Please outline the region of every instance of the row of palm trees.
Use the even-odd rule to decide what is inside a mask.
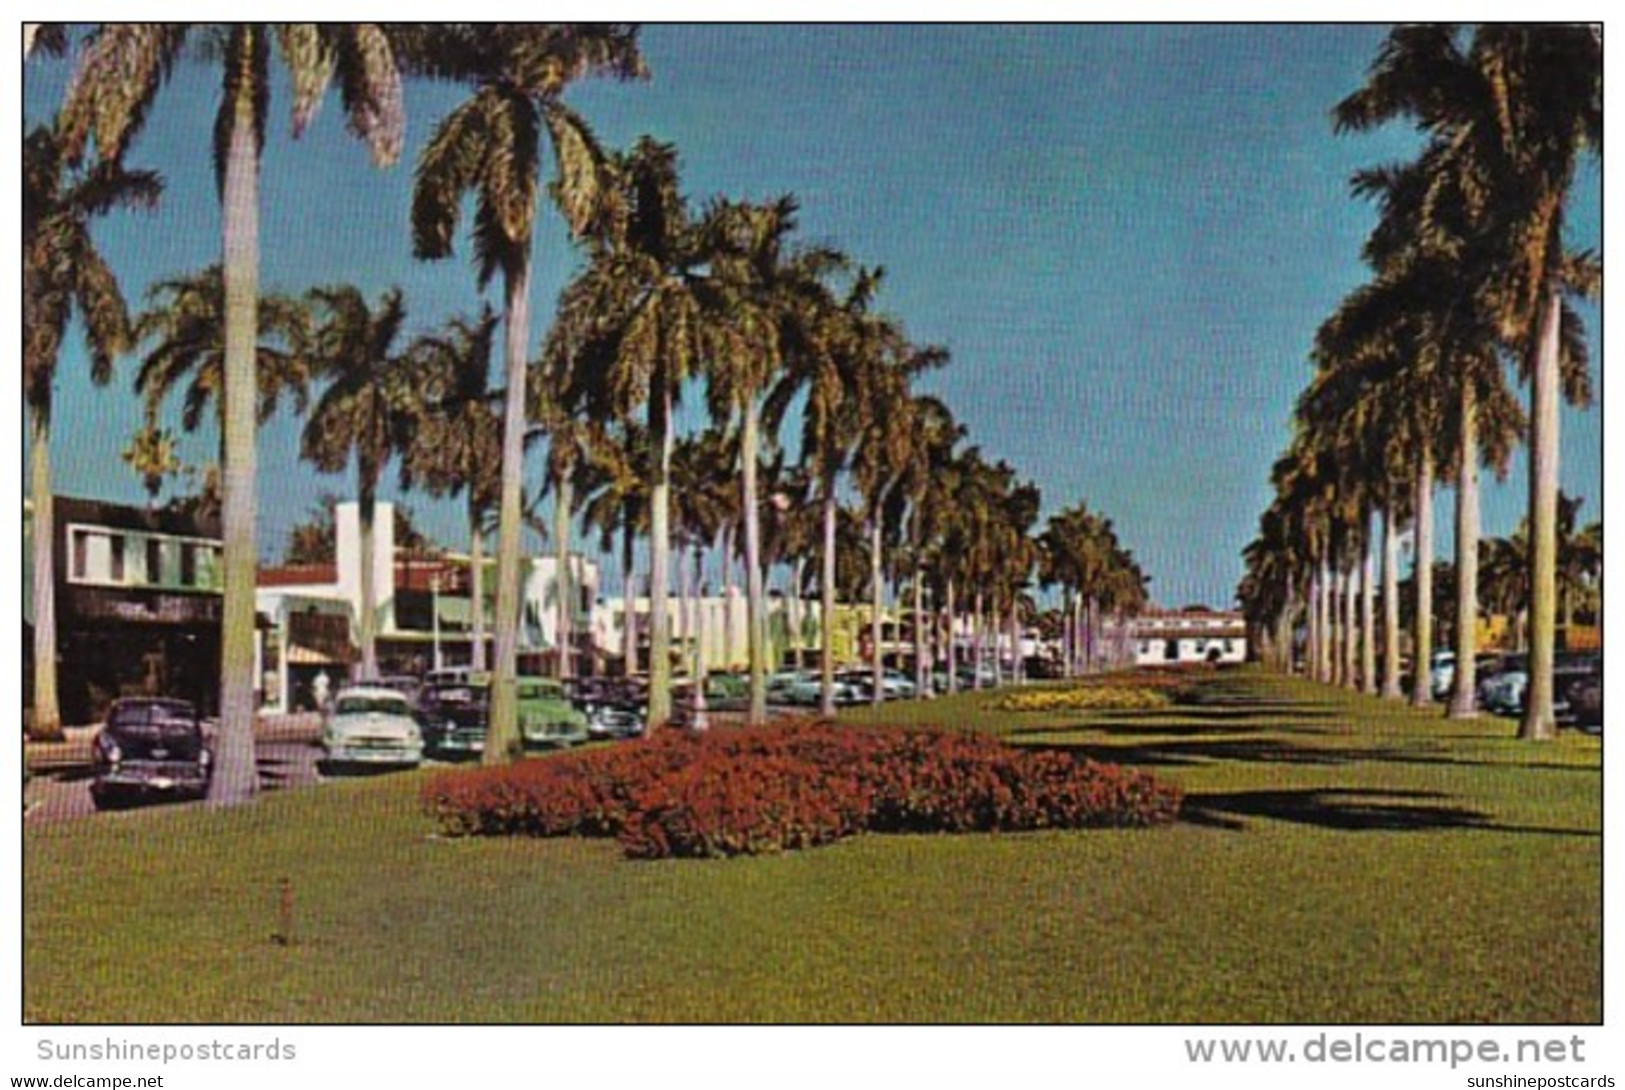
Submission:
[[[766,712],[765,578],[776,565],[791,567],[795,603],[814,582],[821,593],[824,710],[832,711],[834,602],[859,537],[866,539],[877,683],[885,586],[910,585],[921,690],[934,629],[954,668],[954,628],[970,618],[979,659],[990,635],[1019,623],[1027,586],[1040,568],[1078,604],[1080,634],[1106,610],[1131,610],[1143,601],[1145,579],[1105,524],[1083,533],[1064,519],[1043,555],[1032,534],[1040,509],[1039,489],[970,445],[946,404],[913,388],[916,378],[948,362],[945,349],[915,345],[876,304],[884,273],[798,239],[794,197],[756,203],[718,199],[696,208],[681,191],[676,149],[646,137],[625,153],[602,147],[563,94],[586,76],[646,77],[635,26],[104,25],[76,37],[59,26],[38,27],[29,43],[41,55],[75,54],[75,71],[56,121],[29,136],[25,212],[26,386],[35,432],[35,534],[48,541],[50,384],[70,314],[84,317],[97,378],[105,380],[116,357],[145,345],[137,382],[149,406],[147,440],[133,459],[158,474],[167,461],[154,410],[185,383],[182,426],[197,428],[213,405],[219,418],[224,583],[218,802],[252,795],[255,429],[286,400],[307,417],[300,453],[325,472],[356,466],[364,555],[369,555],[374,497],[392,459],[405,486],[465,501],[479,603],[484,533],[497,532],[492,711],[486,761],[510,760],[518,748],[515,697],[521,532],[544,494],[553,498],[561,647],[569,647],[569,557],[576,521],[622,547],[630,639],[634,540],[648,539],[651,725],[671,716],[669,595],[674,565],[692,557],[696,583],[710,542],[726,574],[738,557],[746,584],[752,720]],[[371,302],[349,285],[316,288],[300,299],[259,290],[258,177],[274,52],[287,68],[296,136],[336,81],[350,127],[384,164],[400,156],[404,78],[450,81],[469,93],[435,128],[418,162],[410,218],[415,253],[426,261],[453,255],[467,198],[477,284],[500,284],[502,309],[454,319],[402,345],[407,309],[398,289]],[[87,230],[96,215],[157,200],[161,179],[123,165],[172,70],[190,52],[221,65],[222,96],[213,136],[223,216],[222,265],[153,286],[147,312],[133,321]],[[583,256],[536,360],[529,357],[532,233],[544,191],[562,213]],[[36,731],[56,725],[48,548],[36,573]],[[375,592],[364,564],[360,628],[364,670],[375,669]],[[545,484],[524,495],[524,452],[533,438],[548,439]],[[711,427],[680,435],[683,395],[703,399]],[[787,465],[779,435],[799,410],[800,465]],[[542,149],[550,147],[557,170],[544,188]],[[489,385],[500,332],[503,383]]]
[[[1568,301],[1596,294],[1601,269],[1594,255],[1565,248],[1566,211],[1581,161],[1601,147],[1601,42],[1592,27],[1499,25],[1471,29],[1430,25],[1397,28],[1387,36],[1364,85],[1334,110],[1339,131],[1363,131],[1399,118],[1412,121],[1423,140],[1415,160],[1359,171],[1351,182],[1355,195],[1376,202],[1380,218],[1362,252],[1372,274],[1319,329],[1314,349],[1315,377],[1298,401],[1292,441],[1271,472],[1276,495],[1245,555],[1247,571],[1239,596],[1278,662],[1287,663],[1299,624],[1305,629],[1309,671],[1316,677],[1400,697],[1398,595],[1401,532],[1411,526],[1415,535],[1414,703],[1431,701],[1433,494],[1441,481],[1455,488],[1456,617],[1478,617],[1480,470],[1505,474],[1514,447],[1526,438],[1530,454],[1528,617],[1531,681],[1521,736],[1538,740],[1555,735],[1551,685],[1555,632],[1559,397],[1582,406],[1590,399],[1584,327]],[[1476,624],[1455,625],[1455,678],[1449,715],[1475,715]],[[1508,364],[1531,385],[1526,415],[1507,380]],[[1373,606],[1380,596],[1384,614],[1378,639]]]

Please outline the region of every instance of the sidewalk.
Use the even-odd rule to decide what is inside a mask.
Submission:
[[[35,773],[82,767],[90,763],[92,741],[100,725],[64,727],[64,740],[56,742],[41,742],[24,739],[25,769]],[[322,718],[319,713],[307,712],[277,715],[261,714],[256,718],[255,741],[273,742],[314,741],[319,737],[322,727]],[[213,729],[213,721],[209,721],[209,729]]]

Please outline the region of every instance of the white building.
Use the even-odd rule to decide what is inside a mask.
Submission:
[[[1136,665],[1153,666],[1205,663],[1240,663],[1246,660],[1246,621],[1240,613],[1211,611],[1200,607],[1179,611],[1151,610],[1132,621],[1133,638],[1136,642]]]
[[[685,598],[677,593],[668,597],[667,620],[673,653],[690,659],[703,647],[706,670],[744,669],[748,662],[748,601],[741,587],[733,587],[723,594]],[[780,664],[796,647],[815,652],[819,638],[819,604],[816,600],[794,601],[774,592],[769,594],[766,605],[769,650],[768,663]],[[615,659],[623,655],[626,615],[624,598],[612,596],[599,602],[592,613],[593,642],[602,654]],[[632,599],[639,669],[647,665],[650,600],[646,595]]]
[[[263,691],[262,703],[268,711],[294,710],[305,703],[305,690],[314,677],[325,671],[335,684],[358,668],[362,557],[358,504],[346,501],[335,508],[336,563],[261,569],[256,590],[256,606],[268,625],[256,671]],[[373,554],[377,644],[381,673],[421,673],[440,665],[467,664],[472,654],[474,624],[470,559],[466,554],[444,553],[428,557],[408,557],[395,548],[393,504],[376,504]],[[557,559],[552,554],[524,558],[519,650],[523,656],[557,652]],[[579,555],[572,557],[575,647],[591,654],[593,611],[599,580],[597,565]],[[489,650],[495,589],[495,558],[486,556],[482,590],[485,639]]]

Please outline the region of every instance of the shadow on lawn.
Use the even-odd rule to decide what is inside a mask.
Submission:
[[[1243,818],[1264,818],[1340,831],[1417,831],[1469,829],[1564,836],[1598,837],[1597,831],[1507,825],[1494,822],[1487,813],[1462,807],[1437,805],[1431,801],[1449,797],[1436,792],[1319,788],[1292,790],[1267,790],[1227,793],[1197,793],[1185,796],[1180,820],[1192,824],[1238,831],[1248,828]]]

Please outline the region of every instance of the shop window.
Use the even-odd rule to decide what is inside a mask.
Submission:
[[[126,576],[126,538],[122,535],[110,535],[108,539],[109,551],[109,579],[115,583],[124,583]]]
[[[146,565],[145,579],[148,585],[161,585],[164,581],[162,560],[163,556],[163,542],[156,537],[147,539],[145,543]]]

